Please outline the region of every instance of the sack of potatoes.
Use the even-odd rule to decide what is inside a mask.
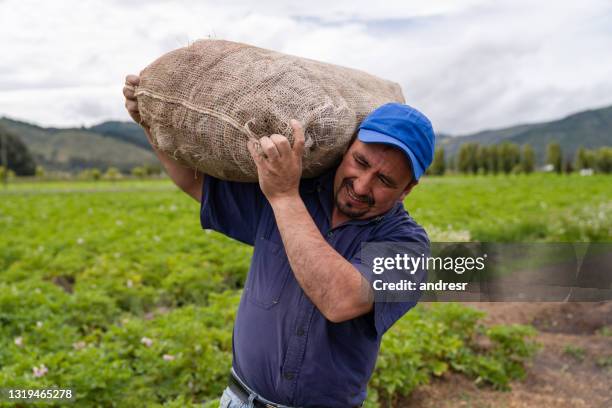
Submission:
[[[150,128],[153,143],[160,149],[187,166],[224,180],[249,182],[258,180],[256,168],[247,148],[248,140],[281,133],[293,143],[290,119],[297,119],[303,124],[305,136],[305,150],[303,160],[303,177],[315,177],[337,163],[345,151],[360,123],[372,110],[388,102],[405,102],[399,84],[357,70],[289,55],[240,43],[221,40],[200,40],[189,46],[169,52],[145,68],[140,74],[140,84],[134,89],[140,114],[144,125]]]

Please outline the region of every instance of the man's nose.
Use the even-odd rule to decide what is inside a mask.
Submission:
[[[371,188],[371,184],[373,180],[373,176],[369,174],[364,174],[354,180],[353,185],[353,189],[357,195],[364,196],[369,195]]]

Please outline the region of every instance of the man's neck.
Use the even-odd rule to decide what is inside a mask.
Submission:
[[[350,218],[345,215],[338,210],[337,206],[334,205],[332,213],[331,224],[331,228],[334,228],[343,223],[347,222]]]
[[[331,227],[332,229],[353,219],[345,215],[345,214],[338,210],[338,207],[334,205],[332,212],[331,223]],[[361,218],[358,220],[364,220],[378,217],[386,215],[390,211],[396,207],[393,207],[386,212],[377,216],[373,216],[368,218]]]

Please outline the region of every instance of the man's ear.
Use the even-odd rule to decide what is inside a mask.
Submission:
[[[418,180],[413,180],[405,187],[400,196],[400,201],[403,201],[413,188],[414,187],[418,184]]]

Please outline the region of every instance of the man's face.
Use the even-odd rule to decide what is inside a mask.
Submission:
[[[392,208],[397,201],[403,200],[417,182],[412,181],[412,172],[408,160],[403,152],[396,148],[387,145],[375,143],[364,143],[356,139],[345,154],[335,174],[334,183],[335,204],[339,212],[345,217],[352,219],[365,219],[380,215]]]

